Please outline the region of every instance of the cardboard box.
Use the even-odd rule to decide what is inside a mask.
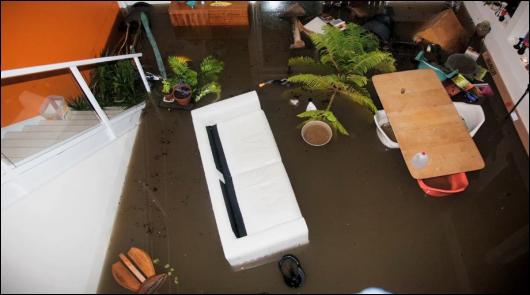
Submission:
[[[442,50],[449,54],[463,51],[467,37],[467,34],[454,13],[450,8],[441,12],[421,27],[414,36],[414,39],[421,38],[431,43],[437,44],[441,46]]]

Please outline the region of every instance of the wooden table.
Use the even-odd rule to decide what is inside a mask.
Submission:
[[[193,9],[186,4],[179,1],[172,1],[168,10],[171,22],[172,22],[173,26],[244,26],[248,25],[248,1],[232,1],[230,6],[214,6],[210,5],[215,1],[206,1],[204,5],[199,0]]]
[[[413,178],[421,179],[476,170],[484,168],[485,164],[478,150],[465,125],[434,71],[427,69],[398,72],[373,76],[372,80],[396,137],[407,166]],[[412,164],[412,157],[419,152],[426,152],[428,157],[427,165],[419,169]]]

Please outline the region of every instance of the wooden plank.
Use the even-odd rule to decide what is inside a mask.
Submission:
[[[150,256],[144,251],[140,249],[135,247],[131,247],[127,254],[131,259],[138,267],[147,278],[151,277],[155,275],[155,270]]]
[[[142,283],[147,279],[143,276],[143,275],[134,265],[124,254],[120,253],[119,256],[120,259],[128,270]]]
[[[465,125],[434,71],[427,69],[377,75],[372,78],[376,90],[380,98],[398,142],[406,164],[413,178],[421,179],[482,169],[485,164]],[[427,152],[428,160],[426,167],[416,168],[412,163],[413,156],[421,152]]]
[[[125,267],[121,261],[118,261],[112,265],[112,274],[117,283],[121,286],[131,291],[136,292],[140,289],[141,284],[140,283],[132,273]]]

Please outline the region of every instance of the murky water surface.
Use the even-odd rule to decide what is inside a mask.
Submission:
[[[501,121],[506,112],[498,95],[480,101],[486,115],[486,121],[474,138],[486,162],[486,169],[467,174],[470,184],[466,192],[454,197],[437,199],[426,196],[409,173],[399,151],[386,149],[378,140],[371,113],[359,106],[344,100],[337,100],[332,108],[352,135],[335,138],[325,147],[310,147],[301,139],[296,115],[304,110],[307,101],[303,98],[297,107],[281,96],[284,86],[272,85],[258,90],[262,107],[267,116],[303,215],[309,228],[310,245],[293,251],[300,259],[307,275],[305,285],[299,289],[290,289],[284,283],[275,262],[242,272],[233,272],[223,254],[212,210],[189,111],[169,111],[148,105],[139,129],[100,287],[100,292],[129,292],[115,283],[110,272],[111,264],[118,260],[118,253],[125,252],[132,246],[143,248],[160,261],[157,266],[159,273],[167,262],[174,269],[180,283],[174,285],[172,277],[159,291],[163,293],[312,293],[330,292],[354,293],[368,287],[380,287],[392,292],[522,292],[528,290],[528,159],[511,123]],[[175,28],[170,25],[166,6],[158,7],[152,13],[152,28],[163,56],[184,55],[196,61],[212,53],[226,63],[221,81],[224,98],[256,89],[259,82],[287,76],[287,58],[296,55],[313,55],[312,49],[289,50],[292,38],[289,23],[277,17],[287,4],[260,3],[251,9],[251,25],[243,28]],[[399,3],[395,8],[396,39],[408,42],[415,28],[442,8],[439,4],[413,6]],[[140,44],[146,71],[158,73],[148,42]],[[398,56],[398,64],[401,69],[410,69],[412,56]],[[317,14],[321,8],[320,4],[304,2],[308,14]],[[348,11],[334,10],[333,14],[348,18]],[[198,106],[211,102],[207,97]],[[316,99],[317,108],[325,104]]]

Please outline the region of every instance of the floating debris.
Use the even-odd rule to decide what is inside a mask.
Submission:
[[[160,258],[155,258],[153,261],[154,264],[158,264],[160,260],[158,259]]]

